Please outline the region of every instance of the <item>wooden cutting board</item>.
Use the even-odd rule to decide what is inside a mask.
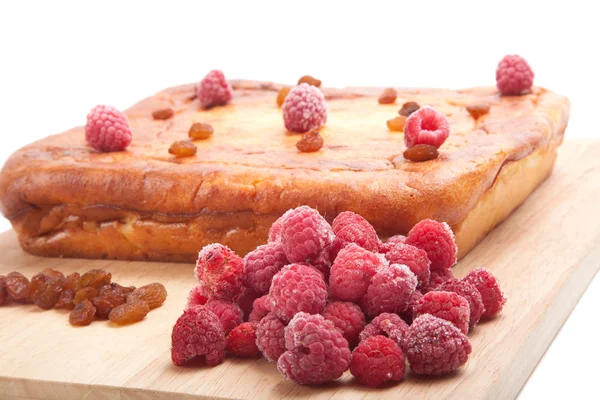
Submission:
[[[183,309],[188,291],[194,284],[191,265],[158,263],[47,259],[33,257],[22,252],[12,231],[0,235],[0,275],[16,269],[30,277],[47,266],[67,273],[105,267],[119,283],[138,285],[158,281],[164,283],[170,293],[166,303],[150,313],[144,321],[127,327],[118,327],[99,320],[87,327],[77,328],[69,326],[67,311],[43,311],[33,306],[12,305],[0,307],[0,398],[37,399],[132,399],[231,398],[254,399],[278,398],[353,399],[399,398],[506,399],[516,396],[540,358],[600,267],[600,142],[573,142],[563,144],[554,174],[504,223],[499,226],[454,269],[459,278],[475,266],[484,265],[495,273],[510,298],[501,316],[477,326],[470,336],[474,350],[467,365],[452,375],[434,379],[419,379],[409,372],[402,383],[376,390],[359,386],[347,372],[338,382],[319,387],[303,387],[282,379],[274,365],[258,359],[229,359],[213,369],[198,365],[181,368],[172,365],[170,359],[170,338],[171,328]]]

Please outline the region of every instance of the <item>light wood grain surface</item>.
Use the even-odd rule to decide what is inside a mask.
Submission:
[[[303,387],[282,379],[274,365],[258,359],[247,360],[229,359],[213,369],[198,365],[180,368],[170,363],[170,329],[184,307],[187,293],[194,283],[192,265],[157,263],[48,259],[34,257],[21,252],[13,232],[0,235],[0,275],[16,269],[30,277],[45,267],[57,268],[66,273],[105,267],[119,283],[139,285],[155,281],[164,283],[170,294],[164,306],[152,311],[143,322],[119,328],[101,320],[82,328],[69,327],[67,311],[43,311],[33,306],[12,305],[0,307],[0,398],[37,399],[142,399],[231,398],[254,399],[279,398],[327,398],[344,399],[413,398],[417,399],[512,398],[516,395],[600,266],[600,156],[600,142],[566,142],[561,148],[554,174],[505,222],[498,227],[455,268],[455,274],[461,278],[469,270],[480,265],[488,267],[500,280],[509,298],[506,308],[500,316],[477,326],[470,336],[474,350],[467,365],[455,374],[437,379],[419,379],[410,373],[397,385],[375,390],[358,386],[348,373],[336,383],[315,388]]]

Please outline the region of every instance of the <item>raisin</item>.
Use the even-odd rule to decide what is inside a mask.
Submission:
[[[439,154],[437,148],[433,146],[424,144],[419,144],[405,150],[403,154],[404,158],[411,161],[416,162],[421,162],[431,160],[437,158]]]
[[[64,279],[65,277],[63,273],[59,271],[49,268],[45,268],[41,273],[53,279]]]
[[[476,120],[489,112],[490,106],[489,104],[472,104],[467,106],[466,108],[472,117],[472,118]]]
[[[100,290],[99,295],[101,296],[108,292],[112,292],[113,291],[118,293],[123,296],[124,300],[126,299],[128,295],[132,293],[136,288],[135,286],[124,287],[117,283],[113,282],[109,285],[103,286]]]
[[[54,306],[54,307],[58,309],[64,308],[65,309],[73,309],[74,305],[73,301],[74,299],[74,291],[71,289],[66,289],[61,292],[59,299]]]
[[[153,119],[158,120],[166,120],[174,116],[174,111],[170,108],[164,108],[166,109],[161,109],[153,111],[152,114]]]
[[[302,83],[306,83],[313,86],[320,88],[322,83],[321,80],[319,80],[309,75],[304,75],[306,76],[303,76],[299,79],[297,84],[299,85]]]
[[[6,290],[9,298],[17,302],[25,303],[29,301],[29,288],[30,282],[25,276],[18,272],[12,272],[7,275],[6,280]]]
[[[90,287],[98,289],[105,285],[110,284],[111,280],[111,274],[101,269],[94,269],[85,273],[80,277],[75,286],[75,293],[82,289],[86,287]]]
[[[400,110],[397,112],[402,116],[407,117],[409,116],[420,108],[419,104],[413,101],[409,101],[411,102],[405,102],[402,106]]]
[[[380,96],[378,100],[379,104],[392,104],[396,101],[397,95],[397,93],[395,89],[391,88],[388,88],[384,90],[384,91]]]
[[[66,290],[73,290],[75,287],[80,277],[79,273],[76,272],[69,275],[64,279],[63,284],[63,288]]]
[[[403,132],[405,123],[407,118],[404,116],[400,116],[394,118],[387,121],[387,126],[390,131],[397,132]]]
[[[150,308],[146,302],[142,301],[135,301],[123,304],[115,308],[110,312],[109,316],[109,320],[115,323],[120,324],[127,324],[139,321],[143,319],[147,315],[150,310]]]
[[[53,278],[43,273],[41,273],[34,276],[31,281],[29,295],[34,304],[45,310],[52,309],[57,302],[63,290],[61,278]]]
[[[98,289],[91,287],[86,287],[74,293],[75,294],[73,302],[76,305],[85,300],[90,300],[97,296],[98,296],[99,292]]]
[[[114,289],[111,289],[104,292],[98,296],[92,299],[92,303],[96,309],[96,315],[100,318],[104,319],[108,319],[110,312],[116,307],[121,305],[125,303],[126,299],[119,291]]]
[[[312,130],[304,134],[301,139],[297,142],[296,146],[300,152],[314,152],[319,150],[323,145],[324,141],[317,129],[312,129]]]
[[[213,135],[214,131],[213,127],[209,124],[203,123],[195,123],[191,125],[191,126],[188,132],[188,136],[193,140],[202,140],[210,138]]]
[[[86,299],[75,306],[71,312],[69,316],[69,321],[71,325],[82,326],[88,325],[93,321],[96,311],[95,307],[93,305],[90,301]]]
[[[157,308],[163,304],[167,296],[167,292],[165,287],[160,283],[152,283],[138,288],[130,294],[127,298],[127,302],[129,303],[137,301],[142,301],[146,302],[151,309]]]
[[[285,88],[280,89],[278,93],[276,101],[279,108],[280,107],[283,105],[283,104],[291,88],[287,87],[283,87]]]
[[[180,141],[176,141],[171,145],[169,149],[169,153],[177,157],[187,157],[194,156],[197,151],[197,147],[192,141],[188,140],[184,140]]]
[[[5,301],[7,296],[6,289],[6,277],[0,275],[0,305],[4,304]]]

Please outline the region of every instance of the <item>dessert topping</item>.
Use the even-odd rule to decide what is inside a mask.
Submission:
[[[319,128],[325,124],[327,119],[327,105],[323,94],[319,88],[303,83],[290,90],[282,106],[283,116],[286,129],[293,132],[302,133],[308,132],[309,130]]]
[[[169,108],[163,108],[165,109],[161,109],[153,111],[152,114],[153,119],[158,120],[166,120],[172,117],[173,117],[174,113],[173,109]]]
[[[87,142],[91,147],[98,151],[102,152],[123,151],[131,142],[132,138],[132,134],[130,126],[126,117],[122,112],[110,106],[103,105],[99,105],[91,109],[87,116],[87,122],[85,128],[85,134]]]
[[[402,116],[408,117],[409,116],[420,108],[419,104],[413,101],[409,101],[404,103],[398,113]]]
[[[397,95],[397,91],[393,88],[386,88],[380,96],[378,100],[379,104],[392,104],[396,101]]]
[[[422,162],[430,160],[437,158],[439,154],[437,148],[433,146],[425,144],[419,144],[405,150],[403,153],[404,158],[410,161],[417,162]]]
[[[283,105],[283,104],[288,94],[291,89],[290,87],[284,87],[279,90],[276,101],[279,108],[280,107]]]
[[[404,139],[406,147],[409,148],[419,144],[427,144],[438,148],[443,144],[450,134],[450,129],[449,122],[445,115],[428,106],[424,106],[410,115],[407,119],[404,128],[405,135]]]
[[[321,149],[324,143],[322,136],[320,134],[318,129],[313,129],[308,132],[304,133],[301,139],[296,144],[297,149],[301,152],[315,152]]]
[[[501,95],[520,95],[529,91],[533,84],[534,74],[531,68],[525,59],[517,55],[507,55],[500,61],[496,70],[496,80],[498,89]]]
[[[395,132],[403,132],[404,130],[405,125],[407,117],[403,116],[400,116],[387,120],[387,126],[390,131]]]
[[[176,157],[190,157],[195,155],[197,151],[196,145],[190,140],[182,140],[173,142],[168,151],[168,152]]]
[[[478,119],[482,116],[488,113],[490,109],[490,105],[488,104],[481,104],[477,103],[479,104],[471,104],[466,106],[467,111],[469,112],[473,119],[477,120]]]
[[[209,124],[205,123],[193,123],[190,128],[188,132],[188,136],[193,140],[202,140],[207,139],[213,135],[214,131],[213,127]]]
[[[315,78],[309,75],[306,75],[301,77],[298,81],[297,85],[299,85],[303,83],[306,83],[312,86],[314,86],[319,88],[321,87],[322,81]]]
[[[197,87],[197,95],[201,105],[204,109],[212,107],[224,105],[230,102],[233,96],[231,87],[226,80],[222,71],[218,70],[212,70],[204,77]]]

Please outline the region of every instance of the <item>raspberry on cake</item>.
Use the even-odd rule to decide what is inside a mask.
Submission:
[[[102,105],[98,105],[91,110],[87,116],[87,123],[85,127],[85,136],[88,144],[96,150],[103,152],[122,151],[129,145],[132,139],[132,133],[126,116],[118,110],[110,106]]]
[[[327,106],[324,95],[319,88],[305,83],[301,83],[289,91],[282,106],[282,109],[285,128],[292,132],[300,133],[304,133],[314,129],[322,127],[327,122]]]
[[[197,87],[197,96],[203,108],[209,108],[214,106],[225,105],[232,99],[232,90],[222,71],[218,70],[212,70],[204,77]]]
[[[534,74],[531,68],[525,59],[517,55],[506,55],[499,63],[496,72],[496,79],[498,89],[502,95],[520,95],[531,89],[533,84]]]
[[[445,115],[427,106],[425,106],[412,113],[406,120],[404,127],[404,137],[405,145],[409,148],[421,144],[429,145],[438,148],[446,141],[450,133],[450,129],[449,122]]]

